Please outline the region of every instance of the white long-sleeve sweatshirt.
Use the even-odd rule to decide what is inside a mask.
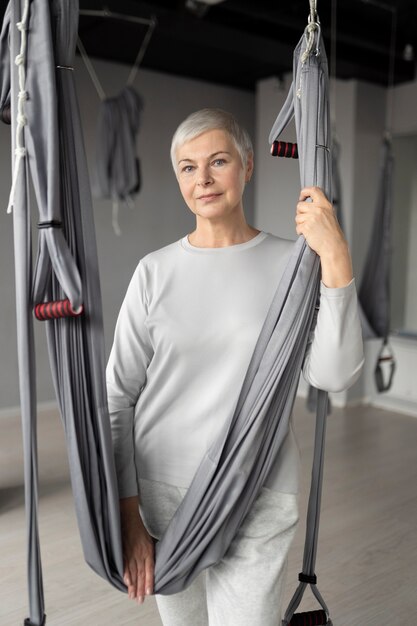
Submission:
[[[187,488],[201,460],[225,422],[232,415],[259,334],[293,246],[292,242],[262,231],[248,242],[220,248],[199,248],[190,244],[187,236],[144,257],[134,272],[119,314],[107,370],[107,389],[120,498],[138,494],[137,477]],[[304,362],[303,373],[308,382],[327,391],[339,391],[347,388],[357,379],[363,363],[362,335],[358,317],[355,285],[353,280],[347,287],[333,289],[321,285],[320,308]],[[266,485],[289,494],[298,492],[299,452],[291,427]]]

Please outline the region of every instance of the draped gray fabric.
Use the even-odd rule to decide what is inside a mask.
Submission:
[[[98,198],[110,198],[114,200],[127,200],[139,191],[140,185],[140,171],[139,160],[136,156],[136,136],[138,132],[140,123],[140,114],[143,106],[141,98],[132,87],[126,86],[117,97],[107,98],[101,102],[99,110],[96,135],[96,147],[95,166],[93,170],[92,181],[93,195]]]
[[[21,252],[16,255],[15,264],[17,322],[17,343],[19,367],[19,379],[24,459],[24,474],[27,530],[27,574],[29,583],[29,601],[31,608],[31,615],[35,618],[33,624],[37,626],[44,623],[44,604],[37,517],[38,495],[38,468],[36,438],[36,405],[35,360],[33,326],[30,304],[31,268],[31,251],[29,200],[27,185],[28,173],[25,159],[21,162],[14,206],[14,247]],[[12,119],[16,121],[17,67],[12,63],[20,51],[20,47],[15,28],[10,28],[20,20],[21,14],[19,3],[15,3],[7,7],[0,37],[1,48],[0,52],[1,64],[0,110],[10,105],[12,110]],[[15,132],[12,132],[12,156],[15,149]],[[15,122],[11,127],[15,131]]]
[[[364,338],[378,337],[383,339],[382,345],[379,352],[374,372],[375,385],[378,392],[386,392],[391,388],[396,368],[396,363],[393,351],[389,345],[390,317],[390,275],[392,246],[391,237],[393,178],[394,161],[391,140],[385,137],[382,144],[379,181],[371,235],[362,278],[359,291],[359,308]]]
[[[26,70],[26,90],[29,95],[25,109],[27,120],[25,131],[27,158],[22,161],[14,207],[14,223],[20,391],[25,455],[25,482],[28,525],[28,564],[30,617],[26,623],[38,626],[45,621],[37,519],[36,384],[32,314],[33,304],[47,298],[57,300],[67,295],[75,308],[83,303],[85,316],[46,322],[49,354],[54,383],[65,431],[75,503],[85,558],[94,570],[118,588],[123,589],[118,499],[106,395],[104,350],[100,291],[90,191],[72,70],[78,21],[78,2],[37,0],[31,3]],[[8,65],[12,68],[12,129],[14,137],[18,89],[13,61],[20,47],[20,35],[14,24],[21,20],[22,2],[15,0],[10,4],[11,24],[4,22],[1,40],[2,67],[7,65],[7,38],[10,31],[11,52]],[[32,278],[31,255],[31,239],[27,160],[31,166],[30,170],[41,222],[36,266]],[[2,103],[7,87],[6,73],[1,76]]]
[[[384,139],[382,144],[380,170],[377,194],[371,235],[362,278],[359,291],[359,300],[366,318],[374,332],[374,336],[387,339],[390,328],[390,270],[392,246],[391,239],[393,166],[394,162],[390,140]]]
[[[289,422],[309,333],[312,325],[318,290],[317,275],[318,265],[315,256],[301,237],[295,244],[294,251],[275,295],[252,356],[235,411],[224,431],[209,451],[199,467],[183,501],[173,518],[165,534],[156,547],[155,592],[165,594],[174,593],[183,589],[205,568],[221,559],[260,490],[287,434]]]
[[[19,366],[26,463],[25,476],[28,510],[30,619],[26,623],[38,626],[44,622],[44,611],[37,524],[36,399],[32,307],[39,299],[60,299],[65,293],[75,307],[82,302],[86,313],[80,317],[46,322],[51,368],[66,435],[76,509],[84,552],[89,566],[119,589],[124,589],[118,503],[105,389],[103,338],[97,260],[87,171],[72,71],[78,7],[76,2],[38,0],[32,2],[27,69],[27,112],[26,143],[42,228],[35,274],[32,278],[30,247],[31,242],[26,163],[24,158],[14,210]],[[202,569],[220,560],[265,481],[286,436],[306,346],[313,323],[319,285],[320,260],[299,237],[260,334],[234,412],[223,433],[204,458],[187,493],[162,540],[156,545],[155,592],[169,594],[185,588]],[[310,56],[300,69],[299,56],[306,43],[303,35],[294,55],[294,89],[273,129],[277,135],[294,114],[299,148],[302,185],[319,184],[330,198],[330,171],[327,100],[327,63],[318,31],[316,45],[322,54]],[[313,575],[318,527],[318,512],[327,393],[319,392],[319,403],[323,417],[317,430],[322,452],[316,456],[314,471],[317,478],[310,500],[309,514],[316,522],[309,526],[303,572]],[[12,24],[20,19],[20,0],[12,0]],[[20,40],[14,28],[10,29],[13,59]],[[16,106],[17,89],[12,80],[12,108]],[[1,59],[9,54],[2,46]]]

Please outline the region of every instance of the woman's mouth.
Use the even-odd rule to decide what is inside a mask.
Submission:
[[[197,198],[200,200],[205,201],[210,201],[215,199],[221,196],[223,194],[219,193],[213,193],[211,194],[206,194]]]

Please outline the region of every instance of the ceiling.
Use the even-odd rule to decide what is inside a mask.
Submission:
[[[108,0],[107,5],[110,10],[125,14],[145,17],[156,16],[157,24],[142,63],[143,67],[168,73],[191,77],[252,90],[259,79],[291,71],[293,50],[307,24],[309,0],[226,0],[210,7],[193,0],[160,0],[144,2],[137,0]],[[394,14],[397,20],[394,83],[414,80],[416,65],[415,59],[408,61],[403,58],[405,46],[409,44],[417,55],[417,0],[317,0],[317,8],[332,72],[342,79],[354,78],[382,85],[388,85],[391,33]],[[80,15],[80,35],[89,55],[132,64],[147,27],[107,17],[101,18]],[[92,0],[80,0],[80,9],[103,9],[103,1]],[[334,69],[329,52],[336,46],[336,65]],[[192,4],[197,7],[194,11],[186,6]],[[332,29],[332,18],[337,24]]]
[[[155,16],[157,23],[142,63],[144,68],[252,90],[259,79],[291,71],[293,50],[307,24],[309,0],[228,0],[209,6],[195,0],[160,0],[144,2],[137,0],[80,0],[80,10],[107,8],[119,14],[148,18]],[[393,15],[396,19],[395,68],[394,84],[415,79],[416,59],[405,60],[406,52],[412,57],[417,55],[417,0],[317,0],[318,12],[332,74],[342,79],[354,78],[386,86],[389,81],[390,49]],[[95,17],[80,14],[80,36],[89,56],[132,64],[146,32],[146,26],[112,17]],[[4,12],[5,2],[0,2]]]

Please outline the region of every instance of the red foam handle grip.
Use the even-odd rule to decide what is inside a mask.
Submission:
[[[289,158],[293,158],[298,159],[298,147],[296,143],[286,142],[275,140],[271,147],[271,152],[272,156],[282,157]]]
[[[68,317],[77,317],[83,313],[83,308],[82,304],[78,310],[74,310],[69,299],[40,303],[34,306],[34,315],[38,320],[43,321]]]

